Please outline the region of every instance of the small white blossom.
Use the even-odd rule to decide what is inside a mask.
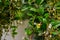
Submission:
[[[53,35],[49,35],[50,39],[52,36]]]
[[[38,24],[34,22],[34,25]]]
[[[46,33],[45,31],[44,33]]]
[[[55,8],[53,8],[53,11],[55,11]]]
[[[21,20],[20,24],[24,23],[22,22]]]
[[[52,24],[49,24],[48,28],[51,28],[52,26]]]

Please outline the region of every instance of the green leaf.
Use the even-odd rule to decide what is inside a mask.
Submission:
[[[15,14],[14,19],[17,20],[22,19],[22,18],[24,14],[19,10],[18,9],[16,13],[15,11]]]
[[[0,1],[1,2],[3,1],[0,0]]]
[[[43,0],[36,0],[37,5],[38,4],[41,4],[45,1]]]
[[[9,0],[5,0],[5,4],[4,2],[5,6],[10,4]]]
[[[29,16],[33,16],[33,14],[29,13],[26,14]]]
[[[49,17],[49,13],[45,13],[44,17],[47,18]]]
[[[15,35],[18,33],[16,32],[11,33]]]
[[[60,6],[60,2],[58,2],[53,6],[58,7]]]
[[[28,40],[29,39],[25,37],[24,40]]]
[[[57,35],[59,33],[56,32],[52,32],[53,35]]]
[[[45,31],[47,29],[47,25],[44,23],[42,24],[40,29],[42,30],[40,31]]]
[[[17,26],[11,26],[11,28],[17,28]]]
[[[60,7],[56,7],[57,10],[60,10]]]
[[[52,21],[51,22],[51,23],[54,29],[55,29],[60,26],[60,21],[54,20]]]
[[[15,16],[15,20],[19,20],[20,18],[20,14],[16,14]]]
[[[41,7],[37,10],[42,16],[44,13],[44,7],[40,6]]]
[[[15,32],[17,28],[13,28],[12,31]]]
[[[17,32],[12,32],[12,37],[16,37],[14,36],[17,35]]]
[[[43,19],[42,18],[44,17],[38,16],[37,17],[40,22],[43,22]]]
[[[47,23],[47,19],[40,16],[36,17],[38,18],[40,22],[45,23]]]
[[[43,23],[47,23],[47,19],[45,18],[43,18]]]
[[[36,8],[32,8],[31,6],[30,10],[36,12],[37,12],[37,9]]]
[[[32,31],[31,30],[26,28],[25,31],[27,35],[31,35],[32,33]]]
[[[60,2],[57,2],[55,5],[55,9],[59,10],[60,8]]]
[[[26,7],[22,9],[21,10],[21,11],[25,11],[30,7]]]
[[[60,26],[60,24],[58,24],[54,26],[54,30],[55,29]]]
[[[33,0],[28,0],[28,3],[31,4]]]
[[[60,24],[60,21],[54,20],[53,21],[52,19],[51,24],[54,26],[58,24]]]

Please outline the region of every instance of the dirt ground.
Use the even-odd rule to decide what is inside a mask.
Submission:
[[[28,22],[28,20],[26,20],[21,23],[23,24],[19,24],[18,27],[17,31],[18,33],[14,39],[11,37],[11,32],[8,32],[8,34],[5,38],[7,40],[23,40],[23,39],[26,35],[24,30],[27,26]],[[3,32],[3,36],[1,40],[4,40],[5,32],[4,34]]]

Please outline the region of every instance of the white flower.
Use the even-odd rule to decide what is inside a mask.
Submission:
[[[21,21],[20,23],[22,24],[24,22]]]
[[[44,33],[46,33],[45,30]]]
[[[48,28],[51,28],[52,26],[52,24],[49,24]]]
[[[34,22],[34,25],[38,24]]]
[[[49,35],[50,39],[52,36],[53,35]]]
[[[53,8],[53,11],[55,11],[55,8]]]

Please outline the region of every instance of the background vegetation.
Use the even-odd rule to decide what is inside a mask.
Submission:
[[[16,21],[20,20],[21,21],[27,19],[29,20],[29,24],[27,28],[26,27],[25,31],[28,36],[30,40],[34,40],[32,39],[37,40],[60,40],[60,0],[0,0],[0,40],[3,32],[2,30],[5,29],[5,32],[8,32],[10,27],[11,30],[12,28],[12,36],[13,38],[15,34],[16,36],[17,32],[15,32],[17,27],[14,25],[12,27],[12,23],[14,20],[18,20]],[[25,40],[28,40],[26,37]]]

